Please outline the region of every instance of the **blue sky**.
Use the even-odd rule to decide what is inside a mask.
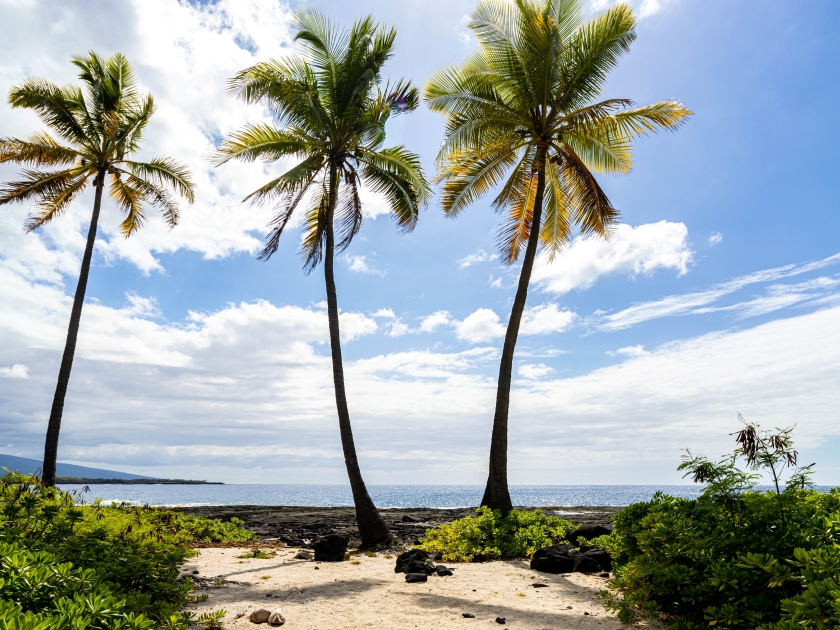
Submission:
[[[840,406],[840,257],[837,162],[838,126],[830,114],[840,92],[833,61],[840,57],[840,43],[831,27],[840,11],[833,3],[743,3],[648,0],[631,3],[639,18],[637,42],[604,87],[604,97],[629,97],[640,104],[677,97],[696,113],[680,131],[644,139],[636,148],[636,167],[627,177],[600,180],[623,217],[610,243],[577,240],[553,264],[538,264],[516,361],[511,436],[511,483],[672,483],[682,447],[713,455],[729,450],[737,410],[766,426],[796,424],[804,459],[817,462],[821,483],[840,483],[838,410]],[[267,113],[226,99],[223,81],[244,66],[289,52],[289,6],[267,0],[190,4],[164,0],[93,4],[0,1],[6,17],[0,28],[0,89],[30,75],[71,82],[70,54],[124,52],[159,105],[147,139],[148,154],[168,154],[192,166],[199,186],[198,199],[171,233],[153,216],[142,234],[125,242],[116,234],[117,213],[104,212],[63,427],[60,460],[149,474],[254,482],[342,482],[344,478],[329,378],[321,269],[306,277],[296,254],[300,230],[290,232],[270,262],[254,260],[270,210],[245,207],[238,201],[282,166],[209,166],[205,158],[220,136]],[[518,271],[492,260],[497,219],[485,198],[453,222],[432,202],[412,234],[400,236],[378,200],[368,196],[366,224],[337,266],[353,422],[366,478],[372,483],[481,483],[484,477],[499,349]],[[21,233],[27,207],[0,208],[0,448],[10,454],[39,457],[91,200],[87,195],[61,222],[34,236]],[[461,60],[475,44],[464,25],[471,1],[319,3],[312,4],[343,24],[368,11],[398,29],[397,51],[386,72],[421,84],[436,67]],[[389,140],[418,151],[430,176],[443,129],[440,117],[422,109],[390,123]],[[32,115],[0,106],[0,135],[23,135],[39,128]],[[587,5],[592,13],[611,4],[600,0]]]

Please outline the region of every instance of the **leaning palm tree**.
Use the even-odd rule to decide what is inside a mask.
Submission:
[[[323,259],[325,276],[334,385],[340,433],[362,544],[369,547],[390,540],[390,533],[369,496],[358,463],[346,397],[339,331],[339,316],[333,268],[335,253],[347,247],[362,225],[361,185],[384,196],[402,233],[413,229],[430,192],[417,156],[401,146],[383,148],[386,122],[390,116],[416,109],[420,94],[409,82],[381,85],[380,71],[394,48],[395,30],[378,25],[370,16],[355,22],[349,31],[339,30],[319,13],[306,8],[294,14],[300,56],[260,63],[239,73],[230,83],[230,91],[248,103],[260,102],[268,106],[283,128],[268,124],[250,125],[223,141],[216,160],[219,164],[232,160],[271,162],[292,157],[298,163],[245,198],[252,203],[274,203],[277,208],[260,259],[268,259],[276,252],[280,237],[297,206],[305,205],[305,231],[301,252],[307,274]]]
[[[499,256],[507,265],[516,262],[524,251],[518,286],[506,332],[500,366],[490,454],[489,476],[481,504],[507,512],[512,506],[507,484],[507,442],[512,363],[534,261],[540,244],[550,260],[568,243],[576,226],[581,233],[607,238],[619,215],[592,173],[625,174],[632,166],[631,141],[658,128],[675,129],[691,112],[674,100],[637,108],[628,99],[597,100],[606,76],[635,38],[635,20],[629,7],[618,5],[586,22],[578,0],[482,0],[473,11],[469,25],[480,46],[462,64],[441,69],[430,78],[423,94],[430,108],[446,116],[445,140],[437,158],[444,214],[453,217],[490,189],[499,188],[492,207],[506,215],[498,235]]]
[[[125,216],[119,227],[126,238],[141,228],[146,217],[145,205],[158,209],[169,226],[176,226],[179,216],[178,208],[169,191],[173,190],[193,203],[194,195],[189,170],[169,158],[156,158],[146,162],[134,161],[130,157],[139,150],[143,131],[154,111],[153,97],[139,95],[131,68],[126,58],[118,52],[105,60],[91,51],[87,57],[75,56],[71,62],[79,68],[83,88],[70,85],[60,87],[44,79],[30,78],[10,90],[9,101],[12,107],[34,110],[40,118],[57,136],[59,140],[45,132],[36,133],[26,139],[0,138],[0,163],[16,163],[24,166],[20,180],[6,183],[0,190],[0,204],[35,202],[35,209],[25,223],[25,231],[30,232],[60,217],[77,197],[92,183],[95,191],[93,210],[47,430],[42,471],[43,483],[54,486],[59,433],[76,344],[106,179],[110,196]]]

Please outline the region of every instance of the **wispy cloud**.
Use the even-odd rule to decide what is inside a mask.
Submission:
[[[743,318],[767,313],[816,298],[836,288],[838,283],[836,278],[820,278],[807,282],[794,285],[776,285],[768,287],[766,296],[755,298],[732,305],[710,306],[722,298],[753,284],[772,282],[810,272],[832,265],[840,263],[840,253],[821,260],[801,265],[793,264],[747,274],[713,286],[709,290],[669,296],[657,300],[636,304],[614,314],[596,315],[589,324],[596,330],[619,330],[652,319],[692,314],[700,314],[721,311],[738,311]]]
[[[378,269],[374,267],[367,255],[345,255],[345,261],[348,265],[348,269],[352,272],[377,275],[381,277],[385,276],[386,272]]]
[[[26,365],[20,364],[16,364],[9,367],[0,367],[0,378],[27,379],[29,375],[29,369]]]
[[[709,237],[707,241],[707,246],[712,247],[719,244],[723,241],[723,234],[719,232],[713,232]]]
[[[482,249],[476,250],[476,252],[465,257],[457,260],[460,268],[466,268],[479,263],[491,261],[497,258],[496,254],[489,254]]]

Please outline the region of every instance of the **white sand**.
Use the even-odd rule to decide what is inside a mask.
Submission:
[[[197,569],[202,578],[218,578],[246,583],[242,585],[228,584],[199,592],[210,594],[207,602],[191,605],[187,609],[199,613],[222,608],[228,612],[223,625],[234,628],[270,628],[265,624],[255,625],[248,621],[248,615],[257,608],[282,609],[287,621],[283,628],[330,630],[365,628],[389,629],[496,628],[495,617],[506,617],[505,627],[536,630],[549,629],[618,630],[622,627],[615,617],[606,612],[596,594],[606,586],[607,579],[582,574],[548,575],[530,570],[526,561],[518,560],[473,564],[446,564],[453,568],[454,577],[429,576],[428,583],[405,583],[405,574],[394,574],[395,558],[358,556],[340,563],[318,563],[293,559],[299,549],[277,549],[277,556],[269,559],[239,559],[248,550],[231,548],[204,548],[182,568],[186,575]],[[533,588],[532,583],[547,584],[548,588]],[[464,612],[475,614],[475,619],[461,617]]]

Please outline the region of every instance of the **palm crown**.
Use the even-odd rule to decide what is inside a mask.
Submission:
[[[258,159],[268,162],[292,156],[301,161],[247,197],[253,203],[275,202],[279,210],[270,223],[270,232],[260,258],[268,258],[276,251],[280,236],[297,206],[307,199],[306,229],[301,250],[308,271],[321,261],[328,223],[333,219],[338,230],[336,248],[345,249],[359,229],[363,220],[359,192],[361,184],[384,196],[400,229],[407,231],[414,229],[420,207],[426,203],[429,191],[417,156],[401,146],[383,148],[386,121],[393,115],[413,110],[418,106],[418,90],[403,80],[381,87],[381,68],[392,53],[396,31],[382,28],[369,16],[355,23],[349,31],[336,32],[332,24],[315,11],[305,9],[296,13],[296,38],[302,56],[260,63],[243,71],[230,81],[229,90],[245,101],[266,103],[283,128],[268,124],[251,124],[224,141],[216,157],[219,164],[235,159],[249,162]]]
[[[590,171],[611,174],[626,173],[632,166],[631,141],[658,128],[675,129],[691,112],[674,100],[636,108],[627,98],[596,101],[607,75],[635,38],[633,13],[625,6],[616,6],[585,23],[577,0],[482,0],[473,12],[469,24],[480,46],[463,64],[439,70],[427,83],[424,94],[430,108],[446,116],[445,140],[438,157],[443,210],[453,217],[489,189],[497,187],[507,177],[492,205],[507,215],[499,234],[500,256],[509,264],[517,259],[530,234],[534,204],[539,187],[544,214],[539,236],[542,247],[553,256],[567,243],[575,224],[584,232],[607,236],[618,214]]]
[[[126,58],[117,52],[106,60],[91,52],[87,57],[77,56],[71,62],[79,68],[85,90],[71,85],[61,87],[41,78],[31,78],[12,88],[9,98],[12,107],[33,109],[45,124],[68,144],[63,144],[47,133],[39,132],[26,139],[0,138],[0,163],[11,162],[25,165],[21,180],[6,183],[0,190],[0,204],[37,200],[36,209],[26,222],[26,231],[31,231],[59,217],[76,197],[83,192],[93,177],[94,185],[103,185],[107,174],[109,194],[126,216],[120,227],[126,237],[141,227],[145,219],[144,204],[157,208],[170,226],[176,225],[179,218],[178,208],[168,189],[173,190],[191,202],[195,199],[189,170],[168,158],[156,158],[147,162],[133,161],[130,156],[138,151],[145,127],[155,110],[152,95],[139,95],[131,68]],[[43,170],[43,167],[60,167],[54,170]]]

